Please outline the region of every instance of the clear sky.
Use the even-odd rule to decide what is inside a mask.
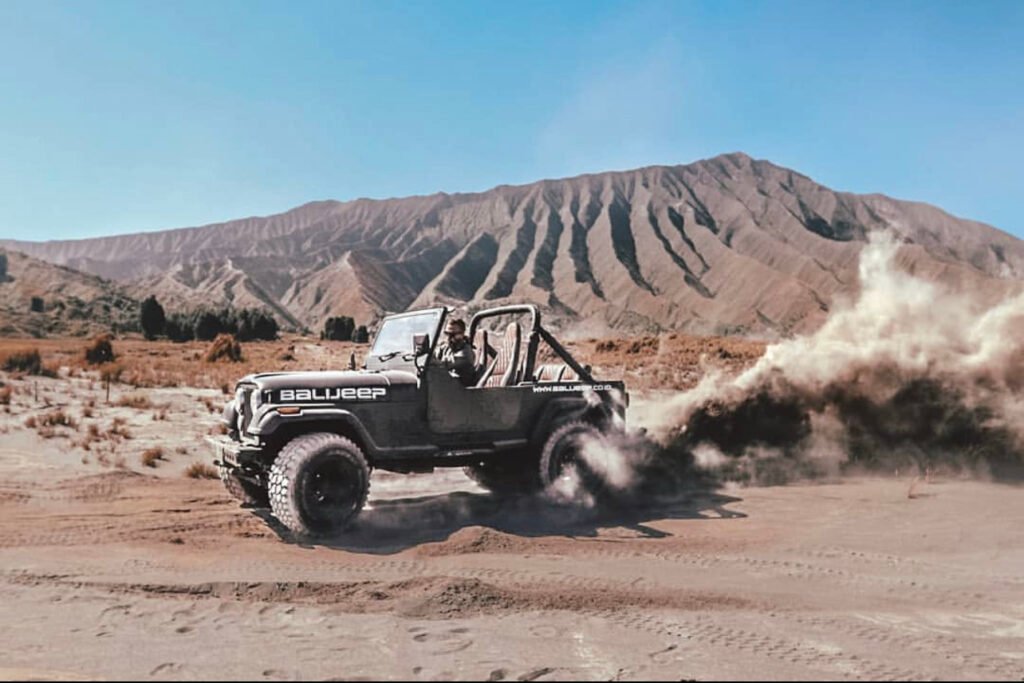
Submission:
[[[683,163],[739,150],[797,170],[835,189],[924,201],[1024,237],[1024,1],[890,2],[732,2],[464,1],[454,2],[147,2],[52,2],[0,1],[0,238],[59,239],[188,226],[283,211],[308,201],[482,190],[496,185],[657,164]]]

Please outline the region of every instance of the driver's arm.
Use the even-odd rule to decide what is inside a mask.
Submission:
[[[476,370],[475,365],[475,354],[471,345],[467,343],[457,350],[451,353],[449,358],[445,359],[445,366],[462,381],[462,383],[468,385],[474,383]]]

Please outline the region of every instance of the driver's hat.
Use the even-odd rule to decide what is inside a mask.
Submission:
[[[462,319],[456,318],[452,318],[447,321],[444,331],[445,334],[461,333],[464,334],[466,330],[466,324]]]

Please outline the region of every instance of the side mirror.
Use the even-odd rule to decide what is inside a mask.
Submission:
[[[429,335],[425,333],[413,335],[413,352],[416,357],[430,353],[429,352],[430,348],[429,339]]]

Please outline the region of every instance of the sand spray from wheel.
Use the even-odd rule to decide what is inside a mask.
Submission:
[[[1024,290],[993,304],[911,275],[898,267],[899,245],[889,234],[875,233],[860,255],[858,293],[849,301],[835,301],[831,315],[816,332],[770,345],[757,364],[735,375],[712,369],[695,388],[630,411],[630,429],[587,440],[582,445],[583,458],[613,491],[625,494],[668,493],[696,485],[734,481],[756,484],[782,483],[796,479],[837,476],[854,471],[907,471],[946,470],[1004,479],[1021,479],[1024,468]],[[557,498],[592,504],[593,496],[581,490],[571,475],[548,492]]]

